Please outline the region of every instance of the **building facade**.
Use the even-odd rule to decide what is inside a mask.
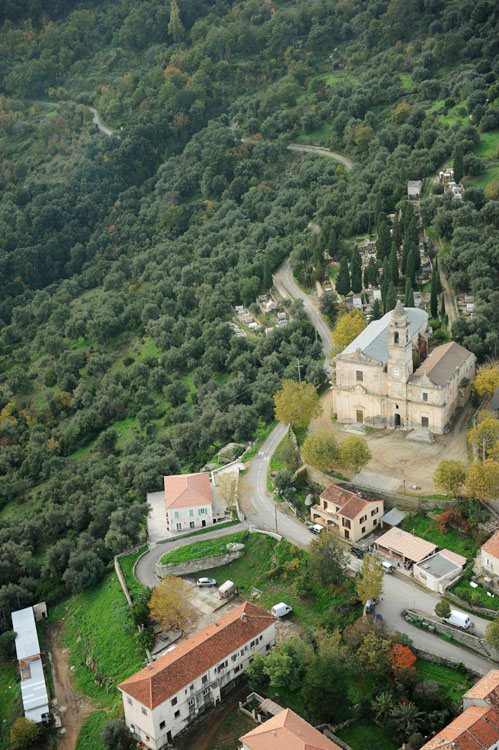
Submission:
[[[333,411],[338,421],[348,423],[365,423],[372,426],[407,429],[425,428],[438,434],[443,434],[458,407],[463,406],[469,397],[470,386],[475,374],[475,356],[455,342],[439,346],[428,356],[427,326],[428,316],[425,311],[415,308],[404,308],[399,300],[395,309],[371,324],[335,358],[336,376],[333,385]]]
[[[320,504],[311,507],[311,519],[314,523],[322,525],[328,530],[333,531],[343,538],[351,542],[356,542],[373,531],[380,524],[380,520],[383,515],[384,504],[382,500],[367,500],[335,484],[331,484],[320,494]]]
[[[487,576],[492,577],[499,577],[499,531],[496,531],[482,546],[480,550],[478,562],[480,570]]]
[[[226,687],[246,670],[257,652],[264,655],[275,645],[275,617],[250,603],[245,602],[223,616],[217,621],[192,636],[118,686],[121,691],[126,723],[133,735],[145,745],[153,750],[160,750],[185,728],[205,709],[219,702]]]
[[[172,531],[181,531],[209,526],[213,523],[213,501],[209,472],[202,472],[191,474],[164,476],[164,483],[167,530]]]

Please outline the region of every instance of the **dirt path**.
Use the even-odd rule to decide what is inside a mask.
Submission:
[[[75,690],[72,685],[68,661],[71,653],[61,645],[64,627],[63,622],[57,621],[47,629],[46,638],[46,647],[49,655],[54,681],[55,695],[57,702],[64,732],[60,731],[57,738],[57,744],[58,750],[75,750],[80,727],[94,709],[89,700]]]
[[[249,688],[245,685],[234,694],[229,697],[223,699],[222,703],[213,710],[209,710],[205,718],[201,720],[198,726],[196,727],[184,737],[179,738],[175,738],[175,746],[176,750],[210,750],[213,740],[225,718],[238,706],[239,699],[244,701],[249,692]]]

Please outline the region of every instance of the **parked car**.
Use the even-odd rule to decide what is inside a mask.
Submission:
[[[375,614],[374,617],[374,621],[375,623],[380,622],[382,622],[383,619],[381,614]]]
[[[292,607],[283,602],[280,602],[272,607],[271,611],[272,615],[278,617],[282,617],[293,611],[292,610]]]
[[[390,574],[394,572],[394,564],[388,561],[383,561],[382,563],[383,571],[386,573]]]
[[[309,531],[314,534],[319,535],[324,529],[324,527],[318,524],[310,524],[308,527]]]
[[[204,577],[197,579],[197,586],[202,587],[208,586],[212,586],[216,585],[217,581],[213,578]]]
[[[366,601],[365,609],[365,613],[368,614],[372,613],[374,609],[375,604],[375,600],[374,599],[370,599]]]
[[[444,622],[455,626],[465,630],[469,628],[471,623],[470,617],[466,614],[452,609],[448,618],[443,618]]]
[[[351,547],[351,554],[357,557],[357,558],[362,559],[364,555],[364,551],[362,549],[354,547]]]

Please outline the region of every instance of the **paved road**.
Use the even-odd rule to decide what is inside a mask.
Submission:
[[[349,171],[353,168],[353,162],[346,157],[331,151],[329,149],[322,147],[308,145],[294,144],[288,145],[288,149],[293,151],[300,152],[314,153],[328,157],[338,161],[344,165]]]
[[[152,588],[158,585],[159,581],[155,573],[155,564],[166,552],[177,549],[197,541],[203,541],[223,537],[244,530],[247,524],[235,524],[232,526],[214,530],[201,535],[191,536],[185,536],[173,541],[157,545],[139,560],[136,567],[135,572],[138,581],[143,585]]]
[[[93,123],[97,125],[99,131],[107,135],[112,135],[114,131],[104,125],[97,111],[94,107],[86,105],[81,105],[87,107],[91,112],[93,116]],[[49,105],[53,106],[57,108],[57,107],[64,102],[56,102],[47,100],[43,100],[23,99],[24,102],[29,103],[45,105]]]
[[[309,296],[299,288],[294,280],[290,264],[288,258],[276,272],[273,277],[274,283],[280,292],[293,299],[302,299],[305,311],[317,331],[322,343],[323,349],[327,363],[331,347],[331,331],[319,310],[312,303]]]

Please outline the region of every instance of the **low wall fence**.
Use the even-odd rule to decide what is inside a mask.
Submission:
[[[282,541],[283,537],[279,534],[275,532],[272,532],[267,530],[259,529],[255,527],[250,525],[249,528],[249,532],[252,533],[258,533],[266,535],[272,537],[278,541]]]
[[[454,670],[456,670],[456,662],[429,651],[417,647],[413,645],[411,649],[417,656],[428,661],[445,666]],[[483,672],[478,671],[475,669],[465,666],[467,671],[477,676],[482,676],[489,671],[486,667]]]
[[[130,609],[133,605],[133,603],[119,562],[119,558],[127,556],[134,553],[141,549],[145,545],[142,543],[130,549],[118,554],[114,558],[114,565],[117,576],[125,596],[130,607]],[[146,547],[144,553],[148,551]],[[134,568],[135,571],[135,565]]]
[[[420,617],[435,628],[435,632],[450,636],[455,640],[473,650],[494,661],[499,662],[499,651],[492,646],[484,639],[465,630],[450,625],[434,618],[423,614],[414,610],[408,610],[407,614]],[[471,627],[474,627],[472,622]]]
[[[241,557],[241,551],[234,551],[181,562],[177,563],[165,564],[157,562],[155,568],[156,573],[159,578],[163,578],[170,575],[175,576],[187,575],[193,573],[199,572],[204,570],[229,564]]]

